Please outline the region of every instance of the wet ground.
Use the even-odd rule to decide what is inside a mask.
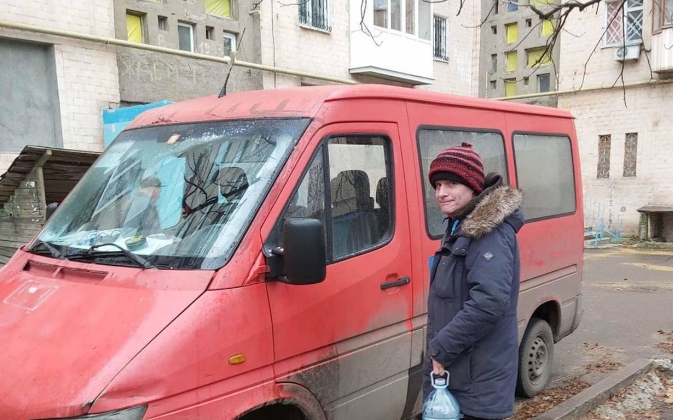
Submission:
[[[586,250],[585,257],[583,293],[585,314],[578,330],[558,343],[555,348],[555,365],[550,386],[545,392],[534,399],[517,401],[517,413],[512,419],[521,420],[530,419],[604,378],[612,372],[638,359],[644,358],[673,359],[673,250],[652,250],[621,247],[602,250]]]

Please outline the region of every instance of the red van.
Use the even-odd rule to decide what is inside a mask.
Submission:
[[[445,227],[426,177],[431,160],[441,149],[467,141],[475,145],[489,171],[494,171],[525,192],[524,207],[527,223],[520,233],[522,280],[518,314],[521,345],[519,389],[523,396],[536,395],[549,380],[555,342],[575,330],[580,322],[583,237],[582,193],[576,136],[571,115],[561,110],[374,85],[359,85],[245,92],[188,101],[144,112],[127,128],[95,163],[33,241],[18,251],[0,273],[0,419],[7,420],[67,419],[130,420],[239,419],[243,420],[406,419],[419,413],[430,263]]]

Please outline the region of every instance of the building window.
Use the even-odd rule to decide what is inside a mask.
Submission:
[[[209,40],[214,40],[214,27],[206,26],[206,39]]]
[[[492,74],[496,74],[497,73],[498,61],[498,55],[496,54],[492,54],[491,57],[491,72]]]
[[[230,33],[225,31],[224,34],[223,41],[224,39],[224,55],[227,56],[231,56],[231,53],[237,51],[237,41],[236,34]]]
[[[509,97],[516,96],[517,92],[516,79],[506,79],[504,80],[505,88],[505,97]]]
[[[508,44],[515,43],[518,39],[518,27],[517,23],[506,24],[506,34],[507,42]]]
[[[527,55],[527,67],[539,67],[551,65],[551,61],[550,52],[544,47],[542,48],[531,49],[526,51]]]
[[[143,19],[141,15],[131,13],[127,11],[126,15],[127,31],[127,40],[131,42],[138,43],[144,43],[143,23]]]
[[[325,31],[331,31],[329,24],[328,0],[306,0],[299,3],[299,21],[301,25]]]
[[[390,29],[397,31],[402,31],[412,35],[415,35],[422,39],[431,40],[432,24],[431,3],[426,0],[374,0],[374,25],[381,28]],[[318,0],[307,0],[306,3],[309,4]],[[416,33],[416,22],[418,27],[418,33]],[[300,3],[300,8],[302,7],[302,3]]]
[[[495,90],[497,87],[497,81],[493,80],[494,81],[490,81],[490,86],[491,90]]]
[[[501,0],[494,0],[494,5],[493,10],[495,15],[497,15],[499,12],[499,1]]]
[[[523,191],[524,197],[522,208],[526,221],[560,216],[572,213],[576,210],[576,194],[573,170],[573,163],[571,143],[569,137],[537,134],[514,134],[513,139],[514,152],[518,187]]]
[[[625,177],[636,177],[637,151],[638,133],[627,133],[625,140],[624,170],[623,175]]]
[[[655,33],[659,32],[664,28],[673,26],[673,0],[658,0],[653,2],[653,29]]]
[[[541,36],[544,37],[548,37],[552,35],[554,31],[554,28],[553,21],[549,19],[542,21],[541,30]]]
[[[643,0],[624,0],[624,2],[618,0],[606,3],[606,21],[607,29],[605,32],[605,45],[609,46],[630,45],[642,43],[643,10]]]
[[[550,74],[541,74],[537,76],[537,91],[541,93],[548,92],[550,91]]]
[[[223,18],[232,18],[232,0],[205,0],[204,4],[206,13],[209,15],[218,17]]]
[[[497,35],[497,26],[491,26],[491,30],[493,35]]]
[[[517,51],[511,51],[506,53],[505,52],[506,58],[506,71],[510,72],[515,71],[516,71],[517,67],[517,62],[518,56]]]
[[[194,52],[194,26],[188,23],[178,22],[179,49],[185,51]]]
[[[600,135],[599,138],[598,153],[598,157],[597,178],[609,178],[610,166],[611,135]]]
[[[528,28],[532,27],[532,19],[526,19],[526,27]]]
[[[439,16],[434,16],[434,58],[438,60],[448,61],[447,40],[447,19]]]
[[[514,12],[518,11],[518,5],[517,0],[508,0],[508,12]]]
[[[168,18],[164,16],[158,16],[158,29],[164,31],[168,31]]]
[[[524,77],[523,80],[524,86],[528,86],[529,84],[529,77]]]

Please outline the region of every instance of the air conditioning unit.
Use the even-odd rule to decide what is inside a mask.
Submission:
[[[639,58],[641,46],[639,45],[633,45],[631,46],[623,46],[614,48],[614,60],[617,61],[636,60]]]

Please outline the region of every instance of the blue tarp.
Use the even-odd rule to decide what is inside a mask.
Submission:
[[[104,146],[108,147],[110,144],[125,127],[137,116],[141,113],[147,110],[167,105],[173,103],[170,101],[162,101],[153,103],[122,108],[111,110],[103,110],[104,142]]]

